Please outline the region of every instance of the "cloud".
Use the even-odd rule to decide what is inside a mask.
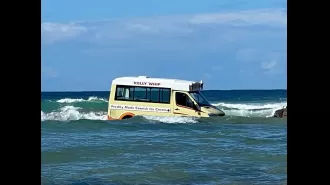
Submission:
[[[254,88],[262,84],[275,85],[271,80],[276,79],[276,84],[285,83],[286,79],[285,73],[286,65],[286,40],[287,36],[286,23],[286,13],[281,9],[257,10],[188,15],[153,16],[149,17],[134,17],[97,21],[91,21],[64,23],[42,23],[42,56],[45,60],[46,65],[56,68],[62,75],[55,80],[61,79],[66,82],[68,87],[77,87],[76,79],[82,80],[92,87],[96,80],[108,85],[109,80],[118,76],[144,74],[149,76],[202,79],[213,85],[223,88],[235,88],[240,82],[246,89],[249,85],[248,81],[255,84]],[[43,76],[57,76],[50,70],[45,70]],[[220,84],[219,79],[229,79],[231,83]],[[186,73],[181,73],[183,68]],[[93,74],[87,77],[87,73]]]
[[[281,26],[285,26],[287,23],[287,18],[286,12],[282,9],[263,9],[259,10],[256,10],[244,11],[233,13],[222,13],[206,14],[196,15],[191,18],[193,19],[190,19],[190,23],[195,24],[224,24],[224,23],[237,25],[237,26],[241,25],[241,26],[250,24],[269,24]]]
[[[71,39],[78,36],[83,33],[87,31],[87,28],[83,26],[72,23],[67,24],[55,23],[43,23],[42,22],[41,27],[42,40],[46,42],[47,43],[51,43],[57,41],[69,39]]]
[[[269,77],[277,77],[279,75],[283,75],[283,74],[285,75],[286,62],[282,62],[282,66],[278,66],[278,62],[276,60],[272,60],[268,62],[263,62],[261,63],[261,67],[264,71],[264,74]]]
[[[285,9],[263,9],[259,10],[254,10],[206,14],[184,15],[159,16],[131,18],[115,19],[104,21],[98,21],[74,22],[66,24],[64,23],[54,23],[48,22],[42,23],[42,39],[49,43],[53,43],[57,41],[62,41],[66,40],[79,39],[87,41],[114,40],[129,40],[140,36],[159,37],[165,38],[178,36],[180,37],[195,34],[199,34],[206,29],[211,30],[217,28],[224,31],[229,30],[223,26],[228,26],[233,28],[238,27],[264,26],[281,28],[286,27],[287,21]],[[226,34],[224,34],[223,38],[228,38]],[[232,30],[234,31],[239,32],[239,30]]]
[[[247,62],[252,62],[256,60],[259,60],[262,55],[262,51],[259,50],[261,49],[253,48],[245,48],[238,50],[236,53],[236,58],[238,61]]]
[[[149,26],[148,26],[141,24],[131,24],[133,25],[128,25],[128,27],[129,29],[141,31],[146,32],[152,31],[152,28]]]
[[[277,62],[274,60],[267,62],[262,62],[261,65],[262,69],[269,70],[270,70],[276,66]]]

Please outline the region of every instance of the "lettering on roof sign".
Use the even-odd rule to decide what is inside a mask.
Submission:
[[[134,82],[134,85],[138,85],[151,86],[160,86],[160,83],[148,82]]]
[[[152,107],[140,106],[121,105],[111,105],[111,109],[121,110],[125,110],[140,111],[154,112],[169,113],[171,109],[169,108]]]

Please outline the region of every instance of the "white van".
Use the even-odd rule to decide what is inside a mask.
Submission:
[[[113,79],[109,98],[108,113],[108,120],[126,119],[138,115],[163,116],[185,116],[200,117],[223,116],[226,114],[216,107],[210,104],[208,100],[203,95],[201,92],[203,89],[203,82],[198,82],[174,79],[158,78],[150,78],[146,76],[140,76],[136,77],[122,77]]]

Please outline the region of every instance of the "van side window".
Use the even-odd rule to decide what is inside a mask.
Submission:
[[[144,102],[159,103],[163,103],[170,104],[171,90],[168,88],[146,87],[128,86],[121,85],[117,85],[116,91],[115,100],[130,101]]]
[[[160,89],[158,88],[150,88],[150,98],[151,102],[159,102],[160,98],[161,93],[160,95]]]
[[[190,108],[194,108],[194,105],[192,101],[186,94],[178,92],[174,93],[176,94],[176,104],[182,106],[188,107]]]
[[[134,90],[134,100],[143,101],[149,101],[148,96],[147,88],[139,87],[135,87]]]
[[[127,87],[117,87],[116,92],[116,99],[121,100],[133,100],[133,88]]]
[[[160,89],[161,93],[161,97],[160,102],[165,103],[170,102],[170,92],[171,94],[170,89]]]

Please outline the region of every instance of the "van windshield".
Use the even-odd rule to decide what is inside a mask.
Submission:
[[[203,95],[200,91],[192,91],[194,92],[189,92],[189,93],[194,99],[198,104],[200,106],[212,106],[209,102]]]

